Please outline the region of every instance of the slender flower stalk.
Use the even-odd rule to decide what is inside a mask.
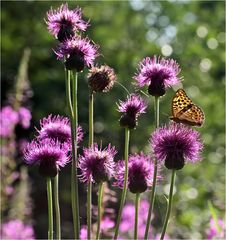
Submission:
[[[134,238],[135,240],[138,239],[138,218],[139,214],[138,216],[139,211],[140,197],[140,193],[137,193],[136,196],[135,211],[135,218],[134,233]]]
[[[97,227],[96,240],[99,240],[100,236],[101,223],[102,215],[102,204],[103,196],[104,184],[102,181],[99,185],[99,189],[98,194],[99,192],[98,199],[98,212]]]
[[[149,230],[150,228],[151,218],[153,210],[154,203],[155,197],[156,186],[157,178],[158,165],[157,164],[157,159],[155,156],[154,165],[155,166],[154,168],[153,183],[151,192],[150,201],[150,206],[149,208],[147,221],[146,226],[144,239],[148,239]],[[156,130],[159,126],[159,97],[157,96],[155,96],[155,124]]]
[[[174,168],[172,171],[171,181],[170,188],[169,197],[166,216],[165,218],[163,227],[161,235],[160,240],[163,240],[164,238],[167,227],[169,220],[171,210],[172,206],[173,194],[174,181],[176,173],[176,171]]]
[[[49,177],[47,177],[47,191],[48,207],[48,240],[52,240],[53,238],[53,212],[52,195],[52,187],[51,178]]]
[[[54,179],[54,200],[55,210],[56,226],[56,239],[61,239],[61,229],[60,214],[59,201],[58,184],[59,176],[58,173]]]
[[[88,181],[87,190],[87,239],[91,239],[91,233],[92,217],[91,211],[92,203],[92,184],[91,180]]]
[[[91,234],[92,216],[92,182],[90,179],[87,186],[87,239],[91,239]],[[94,135],[93,130],[93,111],[94,97],[92,92],[90,92],[89,99],[89,146],[91,147],[93,144]]]
[[[79,235],[79,210],[78,205],[79,207],[78,200],[78,190],[77,169],[77,165],[76,161],[77,155],[77,139],[76,135],[77,129],[77,74],[75,74],[75,76],[73,80],[72,87],[73,102],[72,103],[71,94],[71,72],[67,70],[66,77],[67,75],[66,85],[67,105],[68,103],[69,113],[71,126],[71,130],[72,156],[71,179],[71,194],[72,210],[74,229],[75,239],[78,239]]]
[[[90,91],[89,100],[89,146],[92,146],[94,140],[93,125],[93,113],[94,109],[92,108],[94,108],[93,103],[94,105],[94,96],[93,92]]]
[[[124,183],[122,193],[121,199],[120,206],[118,214],[118,216],[115,230],[114,239],[116,240],[118,236],[119,231],[119,227],[121,219],[121,218],[123,207],[125,203],[127,190],[128,174],[128,163],[129,145],[130,132],[129,128],[126,127],[125,130],[125,148],[124,152],[125,164]]]

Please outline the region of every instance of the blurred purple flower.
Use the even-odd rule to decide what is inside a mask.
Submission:
[[[66,3],[67,4],[62,4],[58,9],[54,10],[52,9],[47,12],[47,17],[46,24],[47,22],[49,32],[56,37],[59,41],[63,41],[74,36],[75,35],[77,31],[85,31],[89,24],[83,20],[82,19],[82,13],[81,8],[77,7],[77,8],[73,10],[69,10],[68,8],[68,4]]]
[[[134,227],[135,215],[135,205],[131,203],[127,203],[124,207],[122,213],[122,218],[119,229],[122,234],[122,235],[131,231],[133,231]],[[145,200],[141,200],[140,205],[138,216],[138,230],[139,228],[138,234],[138,238],[141,239],[144,237],[145,230],[146,226],[146,222],[148,214],[147,208],[148,210],[149,206],[149,202],[148,201],[144,199]],[[122,237],[121,235],[122,239],[124,239],[123,235]]]
[[[142,87],[146,85],[149,86],[148,92],[152,95],[157,96],[161,96],[165,94],[165,89],[169,87],[177,84],[180,82],[180,78],[177,77],[180,71],[180,67],[179,66],[175,60],[171,59],[166,60],[166,59],[154,56],[152,58],[148,57],[144,58],[139,64],[139,68],[138,72],[134,77],[134,78],[137,82],[138,86]]]
[[[55,177],[61,167],[63,167],[69,162],[68,149],[66,145],[62,145],[60,142],[52,140],[53,139],[45,139],[41,141],[33,141],[27,145],[24,151],[24,154],[25,162],[30,165],[39,165],[39,171],[42,176],[49,177]]]
[[[1,239],[8,240],[31,240],[35,239],[34,235],[34,231],[31,225],[25,224],[20,220],[12,220],[2,224],[1,233]]]
[[[147,188],[152,186],[153,177],[154,173],[154,162],[151,160],[149,155],[145,155],[141,152],[140,154],[130,155],[129,157],[129,161],[128,165],[129,169],[128,182],[128,186],[129,190],[133,193],[141,193],[147,190]],[[116,181],[116,185],[117,185],[122,188],[123,186],[124,181],[125,163],[124,161],[119,161],[116,166],[115,177]],[[160,175],[157,175],[157,179],[160,179]]]
[[[11,106],[6,106],[2,108],[0,112],[0,136],[3,137],[10,137],[13,133],[15,125],[19,122],[18,113],[16,111],[15,112]]]
[[[115,224],[116,223],[107,216],[105,216],[101,221],[101,229],[103,232],[107,232],[109,229],[114,228]]]
[[[93,144],[93,146],[86,148],[83,149],[83,155],[79,155],[79,161],[78,168],[80,168],[81,172],[80,176],[79,177],[82,183],[83,182],[87,182],[91,180],[92,182],[96,182],[98,183],[103,181],[107,181],[113,176],[115,163],[114,162],[114,156],[115,156],[117,152],[115,149],[115,147],[111,147],[111,143],[104,149],[103,150],[99,149],[97,144]]]
[[[18,123],[25,129],[29,128],[30,127],[30,123],[32,116],[30,110],[24,107],[20,107],[19,111],[18,112],[19,121]]]
[[[65,65],[68,70],[72,70],[76,69],[78,73],[79,72],[82,71],[86,66],[89,67],[93,66],[95,58],[99,55],[97,51],[99,47],[91,42],[86,36],[86,38],[82,38],[78,36],[67,40],[59,44],[59,47],[54,51],[57,56],[57,58],[62,60],[66,59],[65,61]]]
[[[80,239],[83,240],[87,240],[87,226],[83,225],[82,227],[81,225],[80,234]]]
[[[124,102],[123,101],[119,101],[118,107],[118,111],[122,113],[124,113],[120,119],[120,125],[124,127],[127,127],[131,129],[135,128],[137,124],[137,120],[138,116],[142,113],[145,113],[146,107],[147,109],[147,105],[145,102],[139,95],[135,94],[130,94]]]
[[[50,115],[46,118],[43,118],[40,122],[40,130],[37,130],[38,134],[40,134],[36,137],[40,140],[43,140],[47,138],[57,140],[61,143],[68,143],[69,147],[70,146],[71,142],[71,131],[70,120],[66,117],[65,117],[58,115],[56,116]],[[83,139],[83,134],[81,126],[78,126],[77,131],[77,141],[78,143],[82,141]]]
[[[196,131],[183,125],[184,124],[179,124],[173,123],[158,129],[152,134],[150,140],[151,144],[155,157],[160,161],[165,161],[165,166],[170,169],[174,169],[179,170],[184,166],[186,160],[194,163],[201,159],[200,155],[202,148],[203,150],[203,145],[200,139],[200,134]]]
[[[210,220],[210,225],[206,232],[206,235],[208,240],[217,239],[225,239],[226,233],[226,228],[223,220],[222,219],[218,219],[218,221],[216,225],[216,223],[214,219],[212,217]],[[217,225],[218,224],[218,227]]]

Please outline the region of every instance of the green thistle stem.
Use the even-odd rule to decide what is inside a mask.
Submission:
[[[120,206],[118,214],[118,216],[115,230],[114,239],[116,240],[118,236],[119,231],[119,227],[121,219],[122,211],[125,203],[127,190],[128,174],[128,162],[129,144],[130,130],[127,128],[125,128],[125,151],[124,155],[125,161],[125,168],[124,179],[124,183],[122,193],[121,199]]]
[[[92,184],[91,180],[89,180],[87,188],[87,239],[91,239],[91,235],[92,217]],[[94,97],[92,91],[89,96],[89,146],[91,147],[93,144],[94,135],[93,120],[93,113]]]
[[[49,177],[47,177],[47,192],[48,208],[48,240],[53,240],[53,212],[52,195],[52,187],[51,178]]]
[[[137,193],[136,196],[135,211],[135,218],[134,233],[134,239],[137,240],[138,238],[138,223],[139,211],[140,197],[140,193]]]
[[[92,201],[92,184],[91,180],[89,180],[87,188],[88,188],[87,193],[87,238],[88,240],[91,239],[91,229],[92,221],[91,216],[92,218],[91,211],[92,205],[91,207]]]
[[[99,240],[100,234],[100,229],[102,214],[102,204],[103,194],[104,184],[102,181],[99,185],[99,189],[98,193],[99,191],[98,200],[98,212],[97,227],[96,240]]]
[[[56,225],[56,239],[61,239],[61,230],[60,215],[59,198],[59,191],[58,193],[59,186],[58,188],[59,182],[59,176],[58,173],[54,179],[54,201],[55,209]]]
[[[155,195],[156,187],[158,166],[157,165],[157,160],[155,157],[154,164],[154,169],[153,182],[151,194],[150,199],[150,206],[149,208],[147,221],[146,226],[144,239],[147,240],[148,238],[149,231],[151,222],[151,218],[153,210],[154,203],[155,199]],[[158,128],[159,126],[159,97],[155,97],[155,127]]]
[[[72,82],[72,87],[73,103],[72,105],[71,94],[71,77],[70,79],[71,72],[67,70],[66,77],[66,89],[67,103],[69,111],[70,122],[71,126],[71,135],[72,151],[72,155],[71,176],[71,202],[72,206],[73,224],[74,228],[75,240],[79,238],[79,214],[78,189],[77,166],[77,133],[78,118],[77,109],[77,72]]]
[[[171,181],[170,188],[169,197],[169,201],[168,203],[166,216],[165,218],[163,227],[161,235],[160,240],[163,240],[164,238],[167,227],[169,220],[170,215],[172,206],[173,194],[174,181],[176,173],[176,171],[174,168],[172,171]]]

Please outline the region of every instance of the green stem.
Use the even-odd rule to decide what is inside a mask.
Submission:
[[[72,87],[73,103],[72,105],[71,94],[71,72],[67,70],[66,79],[66,87],[67,103],[69,110],[69,114],[71,126],[71,135],[72,151],[72,155],[71,176],[71,201],[72,207],[73,223],[74,229],[75,239],[79,239],[79,215],[78,188],[77,167],[77,124],[78,115],[77,112],[77,72],[75,75],[72,82]]]
[[[99,185],[99,189],[98,193],[99,191],[98,200],[98,212],[97,227],[96,240],[99,240],[100,234],[100,229],[102,214],[102,204],[103,194],[104,184],[102,181]]]
[[[94,131],[93,124],[93,113],[94,109],[93,111],[94,106],[93,108],[94,102],[94,96],[92,92],[91,92],[89,96],[89,146],[92,146],[94,138],[94,134],[93,129]]]
[[[136,196],[135,211],[135,219],[134,234],[134,238],[135,240],[138,239],[138,215],[139,211],[140,197],[140,193],[137,193]]]
[[[55,209],[56,225],[56,239],[61,239],[61,232],[60,215],[59,198],[58,188],[60,187],[58,187],[59,183],[58,185],[59,180],[59,176],[58,173],[54,179],[54,197]]]
[[[92,181],[90,180],[88,181],[87,192],[87,239],[91,239],[91,235],[92,215]],[[94,93],[90,92],[89,99],[89,146],[91,147],[93,144],[94,133],[93,132],[93,103],[94,99],[93,94]]]
[[[128,162],[129,144],[130,130],[127,128],[125,128],[125,157],[124,155],[125,161],[125,168],[124,179],[124,183],[122,193],[121,199],[120,206],[118,214],[118,216],[115,230],[114,239],[116,240],[118,236],[119,231],[119,227],[121,219],[122,211],[125,203],[127,190],[128,174]]]
[[[88,184],[87,189],[88,187],[87,194],[87,238],[88,240],[91,239],[91,230],[92,220],[91,218],[92,214],[91,216],[92,202],[92,181],[90,180],[89,179]]]
[[[160,240],[163,240],[164,238],[167,227],[169,220],[172,204],[173,196],[174,178],[175,180],[176,171],[174,168],[172,171],[171,182],[170,186],[169,199],[167,210],[166,216],[164,222],[163,229],[161,235]]]
[[[156,185],[157,179],[157,173],[158,169],[157,160],[155,157],[154,164],[154,169],[153,182],[151,194],[150,199],[150,206],[149,208],[147,221],[146,226],[144,238],[146,240],[148,239],[148,236],[151,222],[151,218],[153,210],[155,198]],[[155,127],[158,128],[159,126],[159,97],[155,97]]]
[[[52,189],[51,178],[49,177],[47,177],[47,191],[48,207],[48,240],[52,240],[53,238],[53,212],[52,195]]]

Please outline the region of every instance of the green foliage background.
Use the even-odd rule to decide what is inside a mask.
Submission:
[[[207,204],[210,200],[215,208],[219,217],[223,217],[225,208],[224,189],[225,177],[224,152],[224,118],[225,114],[224,97],[225,55],[225,1],[172,1],[70,1],[69,5],[72,9],[78,5],[82,8],[85,18],[90,20],[91,25],[86,34],[96,43],[100,45],[100,56],[96,62],[108,64],[116,70],[118,81],[122,84],[131,92],[135,89],[132,78],[135,74],[138,63],[143,57],[155,55],[164,55],[164,49],[173,50],[169,57],[177,60],[182,69],[180,76],[184,79],[182,83],[189,96],[204,110],[206,118],[204,126],[197,130],[201,133],[205,146],[203,153],[203,161],[195,165],[187,164],[182,171],[178,171],[176,182],[176,194],[174,200],[173,210],[168,232],[172,238],[198,239],[205,238],[205,230],[208,226],[211,215]],[[37,126],[40,119],[51,113],[66,115],[65,86],[63,64],[57,60],[52,50],[58,44],[48,32],[44,20],[46,12],[51,7],[55,8],[64,2],[58,1],[2,1],[1,18],[2,29],[1,33],[2,83],[2,104],[6,103],[7,91],[12,88],[20,59],[24,48],[31,47],[31,57],[29,69],[29,77],[34,94],[32,101],[33,124]],[[98,143],[102,142],[103,146],[110,142],[118,148],[118,159],[123,158],[123,130],[119,128],[118,120],[120,116],[116,109],[116,102],[120,99],[124,99],[128,93],[116,83],[113,89],[109,94],[95,94],[95,112],[94,116],[96,129],[95,138]],[[38,238],[46,238],[46,197],[44,180],[38,176],[37,169],[30,169],[30,175],[33,183],[34,213],[34,222]],[[140,119],[138,129],[132,132],[130,153],[141,151],[150,152],[148,140],[154,128],[153,98],[150,98],[148,112]],[[70,183],[69,166],[61,171],[61,200],[63,227],[63,238],[71,237],[72,222],[70,206]],[[79,121],[86,133],[84,147],[87,141],[88,125],[88,91],[86,75],[86,71],[79,76]],[[157,202],[155,208],[157,219],[154,223],[157,231],[161,231],[161,223],[164,218],[166,204],[163,195],[168,193],[168,188],[170,173],[164,169],[164,180],[158,188]],[[174,91],[170,89],[160,103],[160,118],[161,124],[167,123],[171,112],[171,101]],[[83,199],[85,195],[85,188],[81,185],[80,189]],[[29,135],[33,136],[33,126]],[[82,211],[81,215],[86,214]]]

